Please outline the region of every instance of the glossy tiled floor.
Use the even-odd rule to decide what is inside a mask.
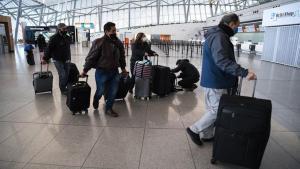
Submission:
[[[57,74],[53,64],[49,66],[54,75],[54,94],[34,95],[32,84],[32,73],[39,70],[39,66],[27,66],[21,45],[15,54],[8,54],[0,57],[0,169],[93,169],[97,168],[116,169],[208,169],[220,168],[234,169],[239,167],[226,164],[220,164],[213,166],[210,163],[212,144],[208,143],[201,147],[196,146],[186,135],[185,128],[201,117],[204,112],[203,91],[199,88],[193,92],[179,92],[164,98],[154,98],[148,102],[133,99],[130,94],[124,101],[115,102],[115,110],[120,113],[120,118],[111,118],[104,115],[103,110],[103,100],[99,111],[95,111],[90,107],[88,115],[80,115],[72,116],[65,104],[67,98],[61,95],[58,89]],[[260,168],[267,169],[300,169],[300,163],[300,69],[293,68],[261,61],[255,57],[244,55],[239,58],[239,63],[256,71],[259,79],[257,87],[256,97],[273,99],[272,133]],[[81,70],[88,49],[74,45],[72,49],[73,60]],[[162,55],[159,60],[160,64],[173,67],[177,58],[181,57],[181,53],[171,52],[172,57],[167,58]],[[245,82],[243,88],[244,94],[249,95],[251,91],[251,82]],[[94,71],[90,71],[89,82],[95,92]],[[201,61],[200,56],[192,59],[193,63],[199,67]]]

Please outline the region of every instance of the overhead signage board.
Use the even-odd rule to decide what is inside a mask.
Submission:
[[[296,3],[290,4],[274,8],[265,10],[263,12],[263,17],[262,26],[266,27],[269,26],[274,26],[289,25],[300,24],[300,2],[298,2]]]

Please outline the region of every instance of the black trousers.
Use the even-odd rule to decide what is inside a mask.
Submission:
[[[195,84],[196,83],[199,81],[199,78],[184,78],[178,82],[178,86],[179,85],[183,88],[192,88]]]

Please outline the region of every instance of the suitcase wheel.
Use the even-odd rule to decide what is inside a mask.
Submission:
[[[74,111],[71,113],[74,115],[77,113]]]
[[[211,164],[216,164],[216,159],[212,158],[211,160]]]
[[[87,109],[83,111],[85,111],[85,114],[88,114],[88,110]]]

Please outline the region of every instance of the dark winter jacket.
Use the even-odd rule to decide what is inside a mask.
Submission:
[[[37,38],[37,44],[40,50],[42,50],[46,47],[46,43],[45,38],[44,36],[40,34]]]
[[[221,89],[227,89],[231,88],[236,87],[237,83],[237,77],[239,76],[246,77],[248,73],[248,70],[243,68],[238,64],[236,62],[234,54],[234,49],[233,45],[230,40],[230,37],[234,35],[233,30],[226,25],[221,24],[216,27],[210,29],[205,35],[206,39],[204,43],[204,54],[203,58],[202,67],[201,86],[208,88]]]
[[[130,60],[133,64],[134,63],[137,61],[142,61],[144,56],[145,56],[145,52],[146,52],[150,55],[148,56],[153,56],[155,52],[151,50],[150,45],[146,42],[145,42],[141,44],[133,43],[131,47],[132,49],[132,56]]]
[[[189,78],[189,79],[193,78],[199,80],[199,72],[196,67],[192,64],[186,59],[182,59],[184,60],[180,60],[177,62],[177,66],[176,68],[171,70],[173,73],[178,73],[176,72],[182,71],[182,73],[177,77],[179,78],[186,79],[184,78]]]
[[[119,39],[113,39],[115,40],[110,39],[107,35],[104,35],[104,36],[100,38],[93,41],[92,46],[86,58],[84,67],[84,71],[86,72],[90,70],[92,68],[97,68],[107,70],[114,70],[119,68],[117,67],[120,67],[125,70],[126,65],[125,56],[125,52],[124,47],[122,43]]]
[[[52,36],[51,36],[47,47],[45,51],[45,55],[44,59],[47,60],[48,60],[51,58],[53,58],[53,60],[61,61],[64,62],[71,59],[71,54],[70,50],[71,38],[68,36],[62,36],[61,34],[57,33]]]

